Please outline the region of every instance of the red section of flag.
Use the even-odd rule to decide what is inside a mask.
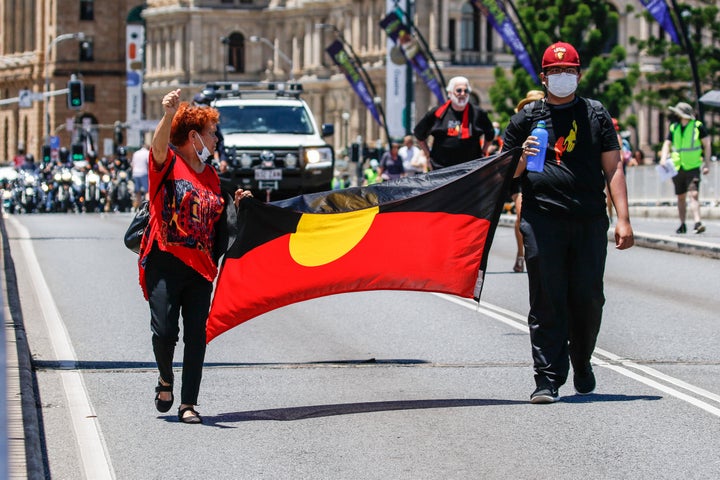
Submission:
[[[402,212],[378,214],[366,235],[349,253],[327,264],[314,267],[305,267],[296,263],[289,253],[289,234],[261,245],[239,258],[229,259],[224,263],[222,281],[218,283],[215,300],[207,328],[208,342],[228,329],[271,310],[300,301],[327,295],[355,291],[386,289],[432,291],[472,297],[478,275],[478,269],[490,223],[486,220],[467,215],[450,215],[442,213]]]

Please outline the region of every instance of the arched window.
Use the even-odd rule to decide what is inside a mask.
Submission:
[[[226,46],[226,55],[224,68],[226,72],[239,73],[245,73],[245,37],[240,33],[234,32],[223,39],[223,42]]]
[[[461,50],[468,51],[477,51],[479,48],[479,43],[478,39],[479,35],[479,12],[469,2],[462,5],[461,14]]]

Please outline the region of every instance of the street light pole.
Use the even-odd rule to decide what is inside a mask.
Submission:
[[[343,121],[343,125],[344,141],[346,154],[350,155],[349,154],[349,135],[348,131],[349,125],[349,120],[351,116],[349,112],[343,111],[341,115]]]
[[[49,64],[50,56],[53,46],[62,41],[72,39],[83,40],[85,36],[83,32],[78,32],[74,33],[62,34],[52,40],[45,51],[45,91],[44,102],[46,126],[46,139],[45,144],[49,144],[51,133],[51,126],[49,108],[50,85]]]
[[[227,56],[225,56],[226,60],[223,61],[223,81],[227,83],[227,75],[228,71]],[[230,40],[228,36],[224,36],[220,38],[221,43],[227,48],[229,47]],[[224,52],[224,55],[228,55],[227,54],[227,52]]]
[[[289,75],[290,81],[294,81],[294,66],[292,60],[280,49],[275,47],[275,45],[266,38],[254,35],[249,37],[250,42],[255,43],[264,43],[276,53],[281,58],[289,65],[290,70]]]

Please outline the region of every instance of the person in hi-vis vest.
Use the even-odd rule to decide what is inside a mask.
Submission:
[[[699,187],[701,172],[705,175],[709,174],[709,162],[711,153],[710,136],[705,126],[695,118],[692,106],[684,102],[679,102],[675,107],[669,107],[673,117],[668,136],[664,142],[661,151],[660,160],[663,165],[667,162],[672,161],[677,174],[673,177],[674,189],[677,196],[678,211],[681,224],[675,233],[682,234],[687,233],[686,218],[688,201],[686,197],[689,197],[689,207],[695,223],[693,229],[696,234],[704,232],[706,227],[701,223],[699,200]]]

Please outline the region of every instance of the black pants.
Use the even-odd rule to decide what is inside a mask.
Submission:
[[[574,371],[582,374],[589,366],[600,327],[604,302],[603,281],[608,242],[607,235],[609,224],[607,217],[599,216],[589,220],[559,219],[523,210],[521,222],[529,284],[530,313],[528,319],[536,383],[540,386],[550,382],[558,388],[567,380],[569,368],[568,356],[572,363]]]
[[[183,336],[184,348],[181,395],[181,403],[196,405],[201,381],[206,347],[206,322],[209,310],[213,284],[173,255],[161,251],[155,247],[148,257],[146,267],[146,280],[151,316],[152,344],[160,375],[164,381],[174,383],[172,365],[175,347],[179,337],[179,319],[181,312],[183,319]]]

